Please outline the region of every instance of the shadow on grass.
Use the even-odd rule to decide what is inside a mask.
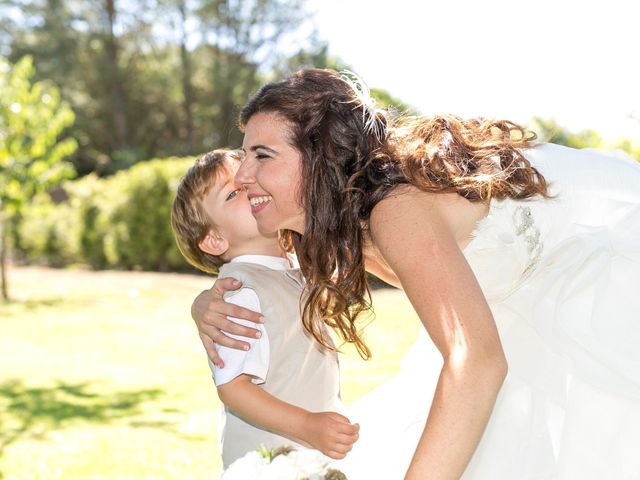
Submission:
[[[68,300],[62,297],[54,297],[52,298],[30,299],[29,300],[13,301],[12,303],[18,304],[26,310],[31,311],[43,308],[56,307],[60,305],[65,302],[68,302]]]
[[[62,297],[51,297],[49,298],[25,299],[11,299],[8,301],[0,302],[0,312],[7,315],[16,315],[28,313],[34,313],[44,309],[57,308],[66,305],[64,304],[73,305],[74,300]]]
[[[160,389],[148,389],[103,393],[96,393],[89,383],[70,384],[62,382],[50,387],[30,387],[17,380],[11,380],[0,384],[0,458],[7,446],[19,440],[27,438],[41,438],[49,431],[65,427],[69,423],[78,421],[96,424],[105,424],[117,419],[134,416],[140,413],[140,406],[145,402],[153,401],[164,393]]]

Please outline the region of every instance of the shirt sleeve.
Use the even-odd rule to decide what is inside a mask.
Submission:
[[[224,368],[220,368],[214,365],[209,358],[208,363],[217,387],[229,382],[241,374],[251,375],[253,383],[260,384],[265,382],[269,364],[269,340],[264,325],[233,317],[229,317],[233,322],[259,329],[262,335],[260,339],[254,339],[228,334],[234,338],[238,338],[249,343],[251,348],[247,351],[216,345],[217,352],[224,362]],[[260,303],[257,295],[254,290],[247,288],[242,288],[234,294],[226,299],[226,301],[243,307],[261,313]]]

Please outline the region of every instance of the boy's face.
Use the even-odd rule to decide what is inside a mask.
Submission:
[[[237,170],[240,164],[238,160],[227,158],[224,165],[217,171],[215,182],[201,202],[203,207],[214,226],[207,237],[200,244],[201,249],[215,255],[222,255],[226,260],[242,254],[256,254],[277,256],[281,254],[277,234],[266,237],[259,232],[256,221],[251,212],[251,208],[246,193],[234,179]]]

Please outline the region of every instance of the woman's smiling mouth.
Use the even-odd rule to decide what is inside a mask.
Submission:
[[[259,212],[263,209],[272,201],[272,197],[269,195],[249,195],[249,201],[251,206],[251,210],[254,215]]]

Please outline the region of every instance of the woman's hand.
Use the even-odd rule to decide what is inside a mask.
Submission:
[[[251,321],[255,323],[263,323],[262,315],[242,307],[225,302],[223,298],[224,292],[239,289],[242,285],[236,280],[232,278],[218,278],[211,289],[202,291],[193,302],[191,309],[191,314],[196,324],[200,338],[207,353],[212,362],[220,368],[224,367],[224,363],[216,351],[215,344],[232,348],[249,350],[249,343],[231,338],[226,334],[232,334],[245,337],[258,338],[260,332],[252,328],[237,324],[227,317],[233,317]]]

